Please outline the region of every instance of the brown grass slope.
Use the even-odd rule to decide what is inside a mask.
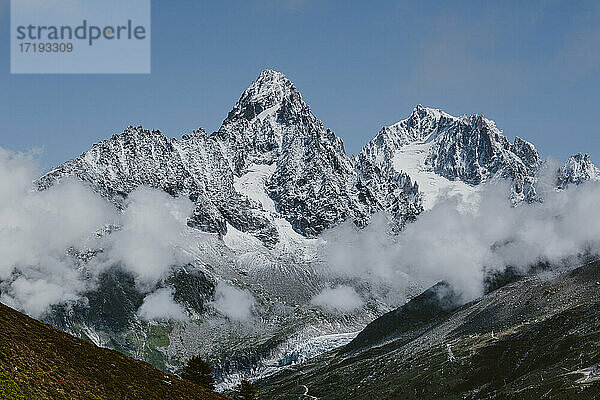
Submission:
[[[169,374],[164,373],[144,362],[127,357],[116,351],[100,348],[86,341],[76,338],[37,321],[0,303],[0,399],[84,399],[88,400],[167,399],[227,399],[223,396],[206,391],[196,385]]]

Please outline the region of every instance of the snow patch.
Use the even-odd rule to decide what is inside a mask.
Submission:
[[[223,236],[223,240],[227,247],[233,250],[249,251],[258,249],[256,247],[262,247],[262,242],[258,239],[250,234],[240,231],[229,224],[227,224],[227,233]]]
[[[267,194],[265,188],[265,183],[272,175],[275,172],[276,166],[275,164],[267,165],[253,164],[248,168],[248,172],[242,176],[234,179],[234,187],[237,192],[260,204],[265,211],[276,212],[275,204],[271,198]]]
[[[430,141],[425,141],[412,144],[407,144],[396,151],[392,160],[394,169],[407,173],[410,177],[418,183],[419,189],[423,196],[423,206],[425,210],[431,210],[441,197],[458,195],[462,197],[465,207],[470,208],[475,207],[479,200],[479,188],[474,186],[469,185],[461,181],[452,181],[431,171],[424,163],[433,143]]]
[[[260,120],[262,122],[269,116],[274,114],[280,109],[281,105],[282,104],[277,104],[273,106],[266,109],[257,115],[256,119]]]
[[[346,345],[357,336],[360,331],[345,333],[327,334],[300,340],[291,339],[283,349],[271,357],[262,361],[260,366],[249,376],[245,374],[234,373],[227,376],[225,380],[216,386],[217,391],[222,391],[236,387],[242,378],[254,380],[267,377],[282,371],[283,368],[303,363],[312,358],[329,351]]]

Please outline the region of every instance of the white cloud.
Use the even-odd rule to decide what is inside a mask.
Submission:
[[[255,299],[250,292],[229,285],[221,281],[217,285],[215,289],[215,298],[213,305],[218,311],[225,315],[230,319],[236,321],[243,321],[247,320],[251,317],[253,308],[255,303]]]
[[[461,290],[467,299],[480,295],[483,289],[484,268],[488,270],[503,270],[508,266],[525,269],[543,260],[558,265],[573,262],[572,258],[585,253],[600,254],[600,215],[597,210],[600,199],[600,183],[589,183],[577,187],[573,186],[563,192],[546,191],[544,203],[524,204],[515,208],[508,201],[508,185],[489,184],[482,188],[480,203],[476,209],[469,211],[460,206],[462,200],[458,197],[450,197],[437,203],[433,209],[420,215],[416,222],[410,224],[396,237],[384,236],[385,220],[375,218],[372,225],[362,231],[344,225],[326,234],[327,243],[324,248],[325,254],[335,272],[346,277],[358,277],[372,281],[391,282],[397,287],[405,287],[415,282],[423,286],[429,286],[441,280],[447,280]]]
[[[0,148],[0,255],[0,281],[1,301],[36,317],[41,316],[50,305],[78,299],[82,293],[95,288],[97,276],[107,268],[116,265],[133,274],[140,290],[148,291],[168,273],[172,265],[182,265],[192,261],[180,248],[187,245],[184,235],[193,205],[188,199],[172,197],[162,191],[141,187],[130,193],[125,211],[121,214],[107,201],[95,193],[83,183],[73,178],[68,178],[44,191],[37,191],[32,184],[38,173],[36,161],[33,154],[14,153]],[[104,253],[83,268],[76,264],[76,260],[65,253],[70,247],[79,250],[104,249]],[[120,226],[120,230],[99,238],[94,233],[108,224]]]
[[[33,316],[40,316],[49,305],[77,298],[91,282],[79,271],[65,252],[68,248],[85,249],[95,241],[93,233],[104,225],[115,222],[118,218],[116,211],[109,203],[99,197],[83,184],[77,181],[68,179],[46,191],[40,192],[31,187],[37,171],[35,160],[32,155],[9,152],[0,148],[0,255],[0,273],[2,301],[23,310]]]
[[[108,253],[113,262],[119,264],[126,270],[134,274],[136,282],[141,289],[145,290],[151,287],[168,273],[173,265],[182,265],[194,261],[180,249],[186,243],[184,235],[187,225],[187,219],[193,210],[193,204],[188,198],[174,198],[162,191],[145,187],[140,187],[129,194],[127,207],[123,213],[121,229],[109,236]]]
[[[21,276],[13,281],[11,287],[11,293],[13,297],[6,297],[7,302],[12,302],[19,305],[31,315],[38,316],[42,314],[50,304],[55,304],[67,300],[73,300],[77,298],[77,293],[71,290],[70,286],[64,286],[60,285],[56,282],[50,282],[45,279],[31,279]]]
[[[149,291],[175,266],[193,261],[184,249],[191,245],[186,234],[188,217],[194,205],[186,198],[173,198],[162,191],[141,187],[130,194],[126,209],[122,214],[81,182],[69,178],[43,192],[36,191],[31,184],[38,172],[32,155],[14,153],[0,149],[0,288],[2,302],[38,317],[51,305],[78,299],[85,291],[95,288],[95,278],[108,267],[119,265],[135,276],[140,290]],[[583,253],[600,254],[600,183],[591,183],[555,192],[547,181],[538,185],[544,197],[544,202],[512,208],[507,199],[508,185],[486,185],[481,190],[480,203],[474,211],[465,210],[459,197],[446,197],[394,238],[385,234],[386,222],[384,216],[376,216],[368,227],[358,231],[350,222],[324,233],[324,255],[335,275],[366,281],[371,290],[380,290],[373,282],[400,292],[414,282],[425,287],[445,279],[464,292],[466,300],[482,293],[483,268],[502,270],[508,265],[523,269],[541,260],[559,264]],[[251,318],[256,302],[251,293],[220,281],[216,288],[214,308],[235,322]],[[343,286],[324,290],[312,300],[313,304],[342,312],[351,311],[363,302],[353,288]],[[104,248],[104,253],[84,268],[64,251],[70,247],[81,250]],[[159,294],[168,312],[179,315],[169,293],[160,292],[149,295],[140,315],[152,315],[148,308]],[[107,224],[120,225],[121,229],[99,239],[93,233]],[[553,179],[553,167],[541,175],[549,181]]]
[[[326,288],[317,295],[311,299],[311,303],[324,309],[330,311],[345,313],[354,311],[362,306],[364,302],[354,288],[341,285],[334,288]]]
[[[145,298],[137,313],[140,318],[147,321],[154,320],[171,320],[184,321],[188,319],[187,315],[183,307],[174,301],[173,296],[173,290],[170,288],[161,288],[152,293],[148,294]]]

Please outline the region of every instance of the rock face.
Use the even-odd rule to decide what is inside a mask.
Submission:
[[[415,217],[419,210],[418,197],[408,178],[393,189],[379,185],[376,179],[364,179],[345,152],[342,140],[327,128],[316,118],[295,87],[282,73],[266,69],[244,93],[215,135],[221,142],[235,174],[241,176],[251,164],[274,165],[274,172],[266,183],[268,193],[277,206],[277,211],[290,222],[294,230],[306,236],[313,236],[341,221],[352,219],[360,226],[366,224],[371,213],[389,209],[400,224]]]
[[[597,378],[599,342],[590,339],[600,333],[599,294],[600,265],[596,262],[549,278],[530,277],[506,286],[458,308],[452,307],[452,295],[432,296],[432,288],[402,307],[374,321],[357,338],[365,339],[317,357],[300,366],[282,371],[256,383],[262,397],[279,400],[294,400],[307,391],[314,398],[337,399],[371,399],[375,398],[398,399],[541,399],[549,392],[557,399],[594,399],[600,397],[600,383]]]
[[[342,140],[324,126],[313,114],[293,84],[281,73],[266,69],[244,92],[218,131],[211,135],[199,130],[178,140],[168,138],[158,131],[129,127],[122,133],[97,144],[81,156],[54,169],[38,181],[39,189],[47,188],[66,176],[74,176],[91,184],[95,190],[120,205],[124,197],[141,184],[161,189],[174,196],[186,196],[197,204],[190,225],[209,232],[227,233],[227,223],[243,232],[251,233],[269,246],[278,242],[278,232],[272,222],[272,217],[263,206],[235,190],[234,180],[244,176],[253,165],[272,166],[274,171],[266,180],[263,190],[275,202],[277,214],[289,221],[295,231],[306,236],[313,236],[325,229],[348,219],[354,220],[359,226],[366,224],[371,213],[389,209],[400,225],[416,216],[420,210],[418,193],[408,177],[372,169],[357,170],[345,152]]]
[[[419,144],[423,145],[424,159],[424,168],[451,181],[461,181],[470,185],[478,185],[496,176],[513,180],[515,197],[521,199],[531,199],[534,195],[532,185],[534,176],[541,163],[538,153],[533,145],[519,138],[511,144],[493,122],[480,115],[465,116],[458,118],[439,110],[427,108],[418,105],[408,118],[388,127],[384,127],[359,155],[359,159],[368,158],[376,162],[390,164],[395,154],[402,151],[404,146]]]
[[[539,156],[533,145],[517,137],[512,145],[493,122],[480,115],[472,115],[467,117],[460,118],[457,123],[438,136],[426,162],[436,173],[451,180],[461,180],[467,184],[477,185],[495,176],[513,180],[513,198],[518,201],[523,200],[532,201],[535,197],[535,191],[533,187],[535,173],[541,164]]]
[[[406,342],[413,340],[427,329],[431,327],[431,323],[449,314],[462,304],[461,296],[447,282],[441,281],[399,308],[383,315],[369,324],[349,343],[340,351],[351,352],[362,348],[376,345],[392,339],[396,340],[401,339]]]
[[[303,139],[312,137],[315,133],[323,130],[322,122],[318,121],[304,101],[292,82],[287,79],[283,74],[272,70],[265,70],[259,75],[258,79],[247,88],[228,115],[215,135],[223,145],[228,159],[231,163],[233,171],[238,175],[242,174],[251,163],[262,164],[271,164],[277,161],[296,136]]]
[[[476,185],[499,173],[503,177],[522,181],[526,177],[532,176],[541,163],[538,154],[533,145],[516,137],[514,144],[509,143],[508,139],[498,130],[493,122],[480,115],[474,115],[461,118],[435,138],[435,144],[427,159],[427,163],[436,173],[452,180],[459,179],[467,183]]]
[[[189,197],[196,205],[189,224],[200,229],[211,232],[226,233],[226,222],[240,230],[252,233],[267,244],[277,242],[277,231],[261,213],[253,208],[251,203],[236,192],[233,186],[234,178],[228,162],[223,156],[218,142],[201,130],[185,136],[180,140],[168,138],[158,131],[149,131],[139,127],[135,128],[130,126],[122,133],[96,144],[88,151],[78,158],[67,162],[49,172],[38,181],[39,188],[44,190],[66,176],[74,176],[90,184],[95,191],[108,198],[118,206],[122,204],[125,197],[138,186],[144,185],[163,190],[171,195]]]
[[[455,117],[437,109],[426,108],[418,104],[409,117],[390,126],[384,127],[356,158],[358,165],[368,165],[381,170],[394,170],[406,173],[419,185],[421,176],[423,180],[434,179],[439,187],[445,183],[438,178],[444,178],[449,182],[461,182],[473,187],[493,179],[507,179],[512,181],[512,200],[516,204],[522,201],[536,201],[536,175],[543,163],[534,145],[518,137],[511,143],[496,126],[494,122],[478,114]],[[598,170],[590,161],[589,157],[580,154],[570,158],[557,174],[558,188],[568,183],[580,183],[598,176]],[[409,165],[416,168],[404,168]]]
[[[556,183],[558,188],[565,188],[570,184],[575,184],[577,185],[587,181],[596,181],[600,180],[600,170],[592,163],[588,154],[577,153],[579,154],[571,156],[557,172]]]

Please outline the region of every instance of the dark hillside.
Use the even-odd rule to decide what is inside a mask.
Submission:
[[[257,382],[260,394],[269,399],[294,400],[299,398],[388,400],[437,399],[553,400],[572,399],[592,400],[600,399],[600,262],[594,262],[570,271],[527,277],[503,287],[454,310],[437,304],[446,297],[433,298],[431,289],[404,306],[374,321],[349,346],[326,353],[309,361]]]
[[[98,400],[147,399],[227,399],[219,394],[207,392],[195,385],[172,375],[163,373],[145,362],[129,358],[116,351],[100,348],[86,341],[76,338],[30,318],[0,303],[0,399],[75,399]]]

